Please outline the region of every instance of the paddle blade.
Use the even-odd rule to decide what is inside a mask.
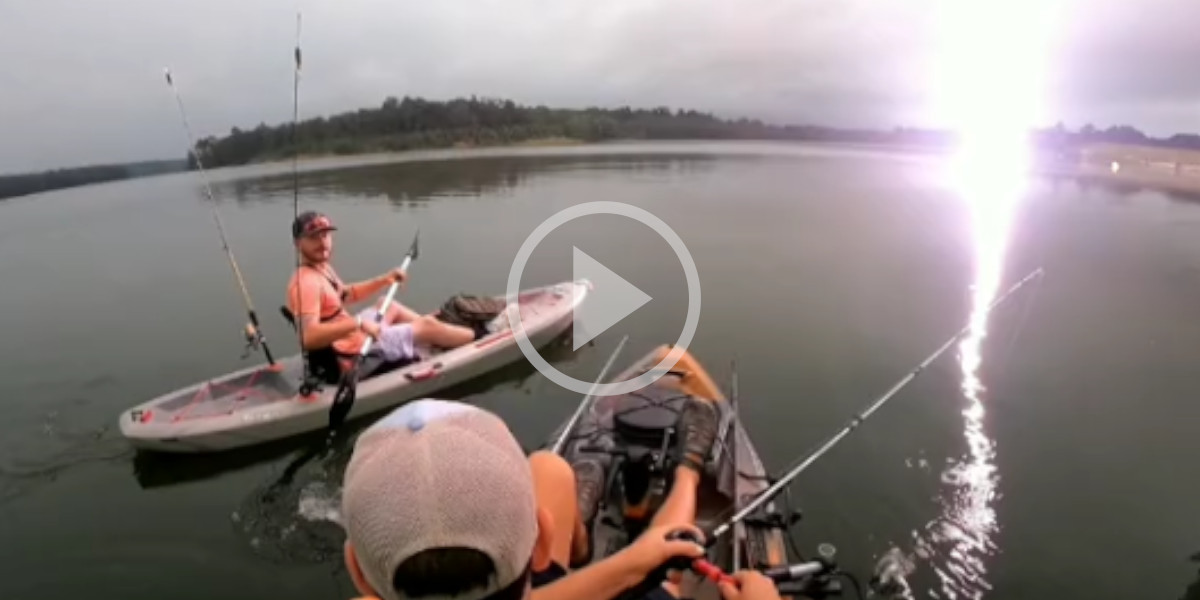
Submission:
[[[412,243],[409,250],[408,254],[414,262],[418,258],[419,254],[419,228],[415,235]]]
[[[335,429],[343,423],[351,410],[356,396],[355,373],[347,373],[340,384],[330,408],[329,417],[329,429]]]

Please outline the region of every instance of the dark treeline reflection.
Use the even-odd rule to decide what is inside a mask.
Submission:
[[[581,156],[514,156],[403,162],[303,173],[298,174],[297,184],[304,195],[326,195],[380,198],[398,204],[424,201],[433,198],[450,196],[471,197],[500,192],[520,186],[531,177],[546,176],[558,171],[619,171],[625,176],[632,174],[666,175],[672,172],[690,172],[711,167],[718,157],[701,155],[693,156],[639,154],[635,155]],[[287,173],[249,180],[235,181],[222,185],[221,195],[232,194],[239,203],[284,200],[290,200],[293,192],[293,174]]]

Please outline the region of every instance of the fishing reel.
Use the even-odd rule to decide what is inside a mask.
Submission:
[[[818,557],[814,560],[788,565],[758,569],[762,574],[774,582],[780,595],[810,598],[815,600],[842,595],[843,587],[838,577],[844,575],[835,562],[836,548],[830,544],[824,543],[818,546]],[[665,579],[668,571],[682,571],[689,570],[714,583],[735,582],[732,577],[707,560],[677,557],[670,560],[650,575],[637,592]],[[702,545],[699,539],[686,529],[668,533],[667,539],[689,541]]]
[[[791,565],[769,568],[762,571],[764,575],[776,583],[777,588],[781,596],[800,596],[817,600],[830,597],[841,596],[843,591],[842,582],[837,578],[842,574],[835,559],[837,549],[831,544],[823,543],[818,546],[816,559]]]
[[[253,323],[247,322],[244,327],[243,334],[245,342],[244,351],[240,358],[243,360],[247,359],[252,353],[259,351],[265,338]]]
[[[798,596],[817,600],[834,596],[841,596],[844,589],[840,578],[846,578],[853,584],[856,597],[861,598],[863,592],[857,579],[850,573],[840,569],[835,559],[836,550],[832,544],[825,543],[818,545],[818,558],[807,562],[764,570],[763,574],[774,581],[781,596]],[[896,599],[911,600],[912,594],[906,578],[915,568],[914,563],[897,548],[892,548],[876,563],[873,575],[867,585],[870,596],[891,600]]]
[[[846,578],[853,584],[856,597],[862,598],[862,590],[858,580],[850,573],[840,569],[835,559],[836,550],[832,544],[825,543],[818,545],[818,558],[807,562],[764,570],[763,574],[774,581],[781,596],[798,596],[817,600],[833,596],[842,596],[843,588],[840,578]],[[906,578],[915,568],[914,563],[897,548],[892,548],[877,562],[867,587],[870,596],[891,600],[912,600],[912,594]]]

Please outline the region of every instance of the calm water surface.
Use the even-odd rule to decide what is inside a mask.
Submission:
[[[1200,206],[1148,192],[1083,187],[1070,181],[1035,180],[1017,194],[991,184],[962,185],[939,162],[871,152],[757,144],[662,144],[527,151],[423,153],[403,161],[325,160],[300,176],[301,208],[327,211],[339,225],[335,263],[346,278],[370,277],[396,264],[418,226],[423,248],[402,301],[428,311],[452,294],[501,292],[518,247],[538,223],[565,207],[590,200],[617,200],[648,209],[676,229],[696,261],[703,292],[700,324],[690,349],[724,382],[736,358],[745,421],[770,468],[780,471],[899,379],[966,322],[976,325],[969,336],[793,485],[793,502],[805,515],[796,537],[805,550],[832,541],[843,564],[861,575],[893,544],[917,557],[916,593],[927,598],[1200,598],[1197,568],[1187,558],[1200,549],[1200,470],[1192,463],[1200,454]],[[134,453],[115,429],[119,411],[158,394],[241,366],[241,302],[196,177],[179,175],[68,190],[0,203],[0,485],[0,598],[347,598],[355,595],[341,565],[336,499],[345,453],[306,462],[304,439],[213,457],[166,457]],[[646,227],[620,217],[588,217],[558,229],[537,248],[521,283],[528,286],[569,279],[574,245],[647,292],[654,299],[578,353],[557,346],[543,352],[561,371],[585,380],[593,376],[622,335],[630,335],[622,364],[679,335],[686,309],[686,281],[671,248]],[[228,234],[276,354],[295,352],[294,334],[276,313],[293,259],[290,246],[291,178],[284,168],[254,167],[222,172],[216,188]],[[447,393],[502,413],[528,448],[539,444],[574,408],[577,396],[519,363]],[[985,319],[979,307],[1039,265],[1047,275]]]

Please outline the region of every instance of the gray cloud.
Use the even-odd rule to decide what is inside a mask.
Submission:
[[[1182,131],[1200,131],[1200,43],[1196,28],[1200,21],[1200,3],[1193,0],[1157,0],[1146,2],[1130,2],[1123,0],[1091,0],[1087,5],[1080,3],[1070,19],[1063,19],[1061,33],[1051,51],[1054,59],[1050,64],[1050,95],[1065,119],[1069,119],[1077,126],[1088,120],[1101,124],[1128,123],[1161,135]]]
[[[560,0],[441,0],[434,2],[383,0],[208,0],[204,2],[11,0],[0,9],[0,168],[3,172],[94,162],[182,156],[184,144],[174,105],[160,73],[163,66],[172,66],[199,135],[290,119],[291,57],[296,9],[303,10],[305,67],[301,91],[301,115],[308,116],[379,104],[387,95],[417,95],[435,98],[473,94],[555,105],[670,105],[783,122],[811,122],[845,126],[939,125],[931,72],[936,56],[937,10],[940,0],[754,0],[609,0],[601,3]],[[1158,134],[1200,129],[1200,79],[1195,74],[1200,38],[1188,30],[1200,21],[1200,2],[1190,0],[1028,0],[1056,4],[1058,11],[1044,63],[1047,79],[1044,113],[1076,127],[1084,122],[1132,124]],[[1023,31],[1012,31],[1012,45],[1025,43]]]

